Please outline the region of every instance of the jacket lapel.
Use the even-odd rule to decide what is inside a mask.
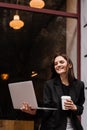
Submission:
[[[75,101],[77,101],[77,99],[75,87],[76,85],[74,81],[72,84],[73,85],[69,87],[72,87],[70,88],[70,92],[69,95],[70,95],[72,100]]]
[[[58,97],[61,97],[63,95],[62,86],[62,85],[59,79],[55,79],[54,82],[54,86]]]
[[[54,85],[56,92],[57,96],[60,97],[63,95],[62,85],[60,81],[60,79],[56,78],[54,81]],[[74,83],[73,81],[72,86],[69,87],[71,87],[70,90],[69,94],[74,102],[75,101],[77,100],[75,93],[76,89],[75,91],[75,85],[76,87],[75,82]]]

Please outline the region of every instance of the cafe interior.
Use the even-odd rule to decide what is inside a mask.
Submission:
[[[72,48],[76,47],[76,51],[74,48],[74,56],[75,54],[74,61],[78,60],[77,59],[77,53],[79,56],[79,39],[78,37],[80,32],[79,31],[79,11],[80,9],[78,0],[73,0],[71,3],[71,0],[17,0],[0,0],[0,111],[1,115],[0,117],[1,119],[10,120],[34,120],[35,117],[34,117],[19,110],[14,110],[8,86],[9,83],[13,83],[18,82],[32,80],[34,85],[35,92],[38,102],[38,103],[41,107],[42,103],[43,97],[42,98],[44,83],[44,81],[50,79],[51,75],[51,62],[52,58],[55,53],[55,52],[59,52],[68,53],[71,57],[73,60],[72,53]],[[76,74],[79,78],[79,68],[76,73]],[[79,58],[76,66],[77,67],[78,62],[79,64]],[[36,127],[37,125],[39,123],[36,123]],[[78,54],[77,52],[78,49]]]

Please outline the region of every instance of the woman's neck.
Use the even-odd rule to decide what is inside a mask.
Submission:
[[[60,77],[62,84],[66,85],[67,87],[69,84],[67,75],[60,75]]]

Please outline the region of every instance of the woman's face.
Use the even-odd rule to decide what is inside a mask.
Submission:
[[[68,65],[66,60],[61,56],[57,56],[54,61],[54,68],[57,74],[58,73],[59,75],[63,74],[66,74],[68,70]]]

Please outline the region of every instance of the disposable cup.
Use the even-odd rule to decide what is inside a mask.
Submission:
[[[71,97],[69,96],[61,96],[61,98],[62,110],[67,110],[64,105],[64,101],[65,103],[68,98],[70,101]]]

